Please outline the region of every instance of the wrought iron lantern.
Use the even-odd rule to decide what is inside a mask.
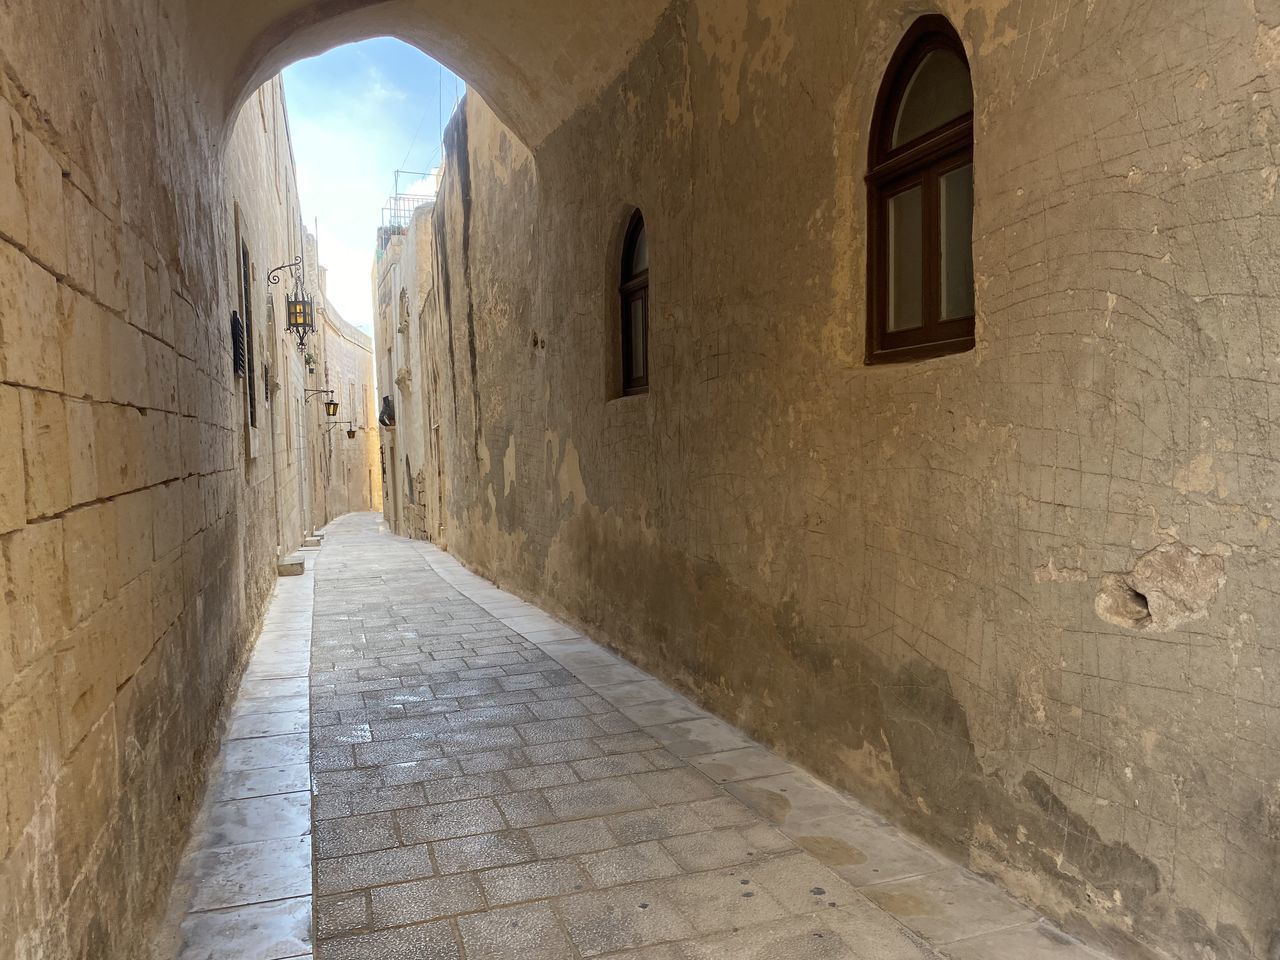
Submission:
[[[349,439],[355,439],[357,435],[357,431],[353,421],[342,421],[333,423],[327,425],[327,432],[331,432],[333,427],[342,426],[346,427],[346,434]]]
[[[314,303],[311,298],[286,296],[286,324],[289,331],[295,334],[298,340],[300,350],[304,349],[307,336],[315,330],[315,322]]]
[[[293,261],[274,268],[268,275],[268,284],[275,285],[281,282],[281,271],[287,270],[293,275],[293,291],[286,294],[286,329],[296,337],[300,351],[305,350],[306,339],[315,329],[315,311],[314,300],[306,294],[303,283],[304,272],[301,253]]]
[[[331,398],[334,391],[331,389],[304,390],[304,401],[309,401],[312,396],[321,395],[328,395],[330,398],[323,402],[326,415],[330,417],[334,417],[338,415],[339,409],[339,402]]]

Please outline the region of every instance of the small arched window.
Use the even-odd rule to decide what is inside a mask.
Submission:
[[[620,282],[621,330],[622,394],[627,395],[646,393],[649,385],[648,352],[649,300],[649,266],[645,225],[641,214],[637,209],[632,215],[624,240]]]
[[[973,192],[973,92],[968,64],[961,40],[944,16],[925,16],[914,23],[892,57],[878,96],[871,133],[868,182],[868,362],[907,359],[969,350],[974,344],[975,299],[972,242]]]

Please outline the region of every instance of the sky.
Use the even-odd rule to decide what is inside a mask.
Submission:
[[[320,56],[297,62],[284,70],[283,75],[303,215],[310,230],[318,229],[320,262],[327,268],[327,296],[345,319],[368,332],[373,331],[370,277],[382,208],[394,189],[394,170],[430,171],[438,167],[443,128],[464,85],[450,71],[407,44],[386,37],[342,46]],[[399,187],[403,193],[425,193],[425,185],[413,187],[403,178]]]

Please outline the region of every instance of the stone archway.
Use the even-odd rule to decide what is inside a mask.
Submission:
[[[413,45],[465,78],[511,130],[533,147],[583,104],[589,102],[624,68],[636,50],[648,38],[669,0],[643,0],[623,5],[581,3],[577,0],[553,0],[531,5],[515,5],[499,0],[242,0],[216,5],[190,0],[193,37],[219,36],[223,43],[193,45],[206,61],[224,119],[231,119],[247,95],[289,63],[344,43],[379,36],[392,36]]]

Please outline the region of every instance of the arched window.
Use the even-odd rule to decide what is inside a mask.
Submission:
[[[649,383],[648,354],[649,299],[648,294],[649,267],[645,226],[641,213],[637,209],[632,216],[625,237],[621,267],[620,297],[621,323],[622,394],[629,395],[647,392]]]
[[[943,16],[923,16],[913,24],[891,60],[877,100],[871,134],[868,182],[868,362],[899,360],[963,351],[973,347],[975,303],[972,245],[973,191],[973,91],[967,60],[959,37]]]

